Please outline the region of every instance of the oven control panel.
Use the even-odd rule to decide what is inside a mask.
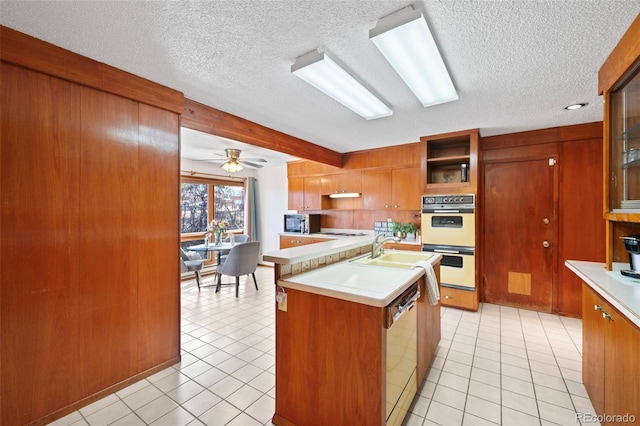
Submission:
[[[456,194],[452,195],[422,195],[422,209],[423,213],[438,210],[454,209],[457,210],[473,210],[475,207],[475,194]]]

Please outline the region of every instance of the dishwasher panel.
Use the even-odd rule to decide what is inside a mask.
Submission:
[[[413,286],[388,307],[389,315],[393,320],[387,330],[386,365],[386,425],[400,425],[404,419],[415,394],[417,390],[416,372],[417,364],[417,311],[414,307],[415,301],[419,294]]]

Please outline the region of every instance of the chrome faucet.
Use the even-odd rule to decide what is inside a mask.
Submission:
[[[377,234],[374,239],[372,245],[371,258],[373,259],[379,256],[384,253],[383,244],[389,241],[399,242],[401,238],[395,237],[387,237],[380,240],[381,237],[384,237],[384,234]]]

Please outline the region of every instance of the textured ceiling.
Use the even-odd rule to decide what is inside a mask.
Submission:
[[[415,142],[422,136],[479,127],[483,136],[602,120],[602,100],[597,94],[597,71],[640,10],[640,0],[429,0],[414,2],[390,0],[132,1],[0,1],[0,21],[4,25],[183,92],[186,97],[340,152]],[[375,26],[377,19],[411,4],[422,6],[460,97],[456,101],[424,109],[367,37],[369,30]],[[316,48],[329,52],[393,108],[393,116],[368,122],[292,75],[289,70],[296,57]],[[588,107],[575,111],[565,111],[566,104],[588,102]]]

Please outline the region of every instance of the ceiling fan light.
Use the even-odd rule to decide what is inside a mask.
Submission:
[[[226,162],[222,164],[221,168],[228,172],[233,173],[243,170],[243,168],[239,162],[234,159],[230,159],[226,161]]]
[[[418,9],[414,10],[410,5],[400,10],[378,20],[376,27],[370,30],[369,37],[402,79],[425,107],[456,100],[459,97],[422,12]]]

